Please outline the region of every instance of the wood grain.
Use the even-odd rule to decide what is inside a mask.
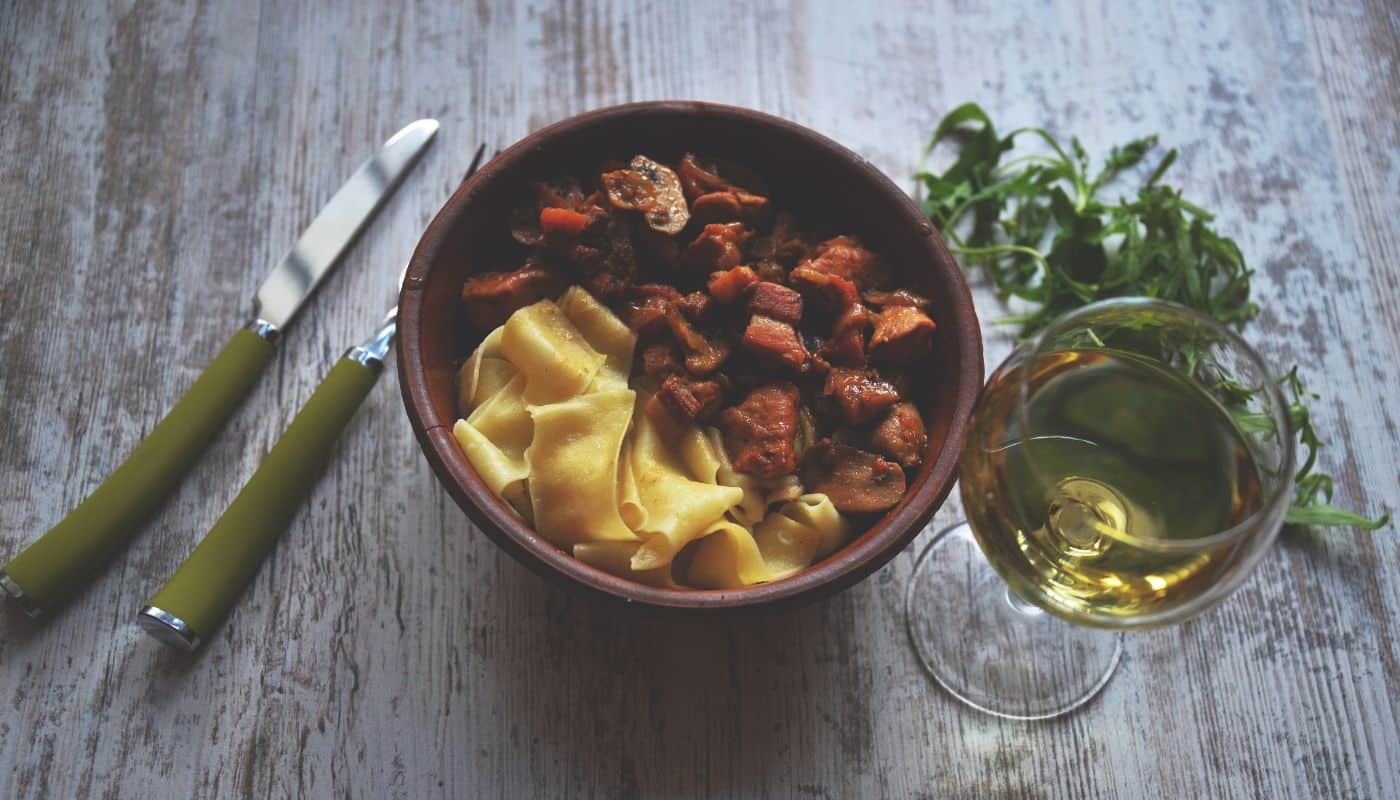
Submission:
[[[899,181],[911,174],[932,124],[954,103],[976,98],[1001,121],[1079,133],[1092,150],[1150,131],[1183,152],[1174,177],[1237,237],[1255,267],[1264,316],[1250,336],[1271,359],[1299,362],[1324,396],[1314,407],[1341,502],[1374,513],[1400,499],[1400,121],[1400,17],[1384,0],[1342,3],[1093,1],[986,5],[950,0],[871,5],[839,3],[457,3],[55,2],[0,6],[0,453],[0,555],[7,556],[64,516],[155,423],[239,323],[260,277],[372,145],[413,117],[438,116],[444,135],[288,336],[279,360],[163,513],[77,604],[40,626],[8,609],[0,621],[0,797],[327,797],[1400,797],[1400,549],[1395,530],[1291,532],[1241,592],[1197,622],[1129,637],[1126,661],[1098,701],[1067,719],[1032,725],[997,722],[956,706],[921,671],[904,638],[902,594],[920,542],[862,585],[814,608],[729,623],[676,625],[568,595],[524,570],[472,529],[430,477],[388,376],[342,439],[330,471],[225,628],[193,659],[160,648],[133,625],[133,615],[228,503],[336,356],[376,323],[422,227],[455,185],[479,141],[501,147],[541,124],[602,104],[667,96],[755,106],[811,126],[858,150]],[[1010,349],[1004,330],[985,324],[989,365]],[[985,320],[1000,308],[984,285],[976,293]],[[951,501],[936,523],[959,518]]]

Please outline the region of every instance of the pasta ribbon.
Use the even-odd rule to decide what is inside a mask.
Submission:
[[[543,300],[515,311],[503,326],[500,344],[505,357],[522,372],[526,379],[524,397],[532,406],[565,400],[584,391],[607,358],[591,347],[582,334],[553,301]]]
[[[649,570],[669,563],[686,544],[701,536],[733,506],[742,500],[742,489],[697,481],[673,448],[667,445],[655,423],[644,410],[645,398],[641,398],[636,407],[631,463],[646,518],[640,532],[645,540],[632,559],[633,570]]]
[[[522,458],[533,437],[533,425],[530,412],[523,398],[525,382],[524,376],[518,375],[514,379],[488,398],[467,417],[467,423],[493,442],[504,452],[515,458]]]
[[[753,538],[774,579],[779,579],[796,573],[831,554],[850,538],[851,531],[849,523],[842,517],[825,494],[808,494],[787,503],[760,522],[754,530]]]
[[[750,529],[730,521],[722,521],[712,526],[699,541],[685,576],[687,583],[699,588],[716,589],[736,588],[771,581],[774,576],[765,561]]]
[[[513,375],[502,380],[499,374],[493,379],[492,374],[498,372],[502,367],[488,367],[486,377],[482,377],[483,365],[488,362],[504,364],[512,374],[517,370],[505,359],[500,347],[502,328],[497,328],[486,337],[464,364],[458,373],[457,386],[458,409],[460,416],[465,417],[488,397],[508,382]]]
[[[618,479],[620,452],[634,406],[634,392],[627,389],[583,395],[560,403],[532,407],[530,413],[534,423],[534,440],[524,454],[529,468],[529,489],[537,532],[559,546],[595,541],[635,541],[637,536],[620,517],[618,499]]]
[[[671,565],[667,564],[652,570],[636,571],[631,568],[631,560],[641,543],[635,542],[592,542],[573,545],[573,556],[590,565],[616,576],[634,580],[647,585],[665,588],[683,588],[673,578]]]
[[[618,493],[619,513],[625,524],[634,531],[642,529],[646,525],[647,513],[641,500],[640,493],[631,461],[631,449],[625,442],[621,454],[619,468],[619,484]]]
[[[465,420],[457,420],[453,429],[454,437],[472,465],[491,491],[509,501],[512,495],[519,497],[518,485],[523,485],[529,475],[529,469],[523,458],[515,459],[503,451],[493,442]],[[529,516],[515,503],[511,503],[524,516]]]
[[[604,366],[595,376],[589,390],[627,389],[637,337],[635,333],[605,306],[579,286],[571,286],[560,299],[558,305],[562,312],[577,329],[591,348],[605,356]]]

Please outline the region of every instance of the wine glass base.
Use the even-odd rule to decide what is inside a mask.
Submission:
[[[1019,720],[1044,719],[1062,715],[1090,701],[1106,684],[1119,663],[1122,651],[1122,634],[1073,624],[1016,598],[984,556],[967,522],[961,522],[940,532],[918,557],[906,597],[906,619],[911,642],[923,666],[942,687],[962,702],[988,714]]]

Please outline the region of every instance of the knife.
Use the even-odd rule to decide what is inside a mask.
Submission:
[[[66,602],[80,590],[87,578],[112,559],[180,481],[273,358],[279,336],[318,285],[333,268],[431,143],[440,125],[434,120],[423,118],[398,131],[342,185],[258,289],[254,299],[252,321],[237,332],[152,432],[92,494],[52,529],[0,569],[0,585],[31,617]]]
[[[137,622],[157,640],[193,652],[225,617],[258,570],[325,469],[334,443],[378,379],[397,331],[397,306],[393,307],[373,336],[347,351],[327,375],[223,515],[176,572],[138,614]],[[473,175],[485,152],[484,144],[476,153],[465,177]]]

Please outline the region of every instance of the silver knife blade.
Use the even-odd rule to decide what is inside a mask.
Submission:
[[[389,138],[377,153],[362,164],[328,202],[258,289],[254,300],[256,317],[278,329],[285,327],[319,283],[328,273],[418,160],[434,138],[439,126],[436,120],[422,119],[408,125]]]

